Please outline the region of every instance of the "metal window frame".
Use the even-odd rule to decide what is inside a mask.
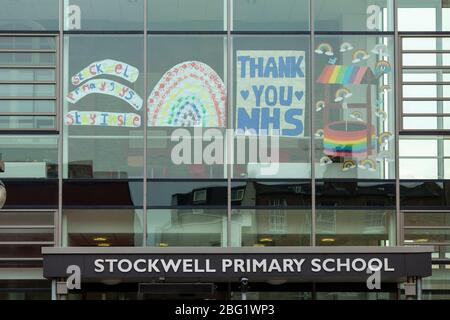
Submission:
[[[55,42],[55,49],[0,49],[0,53],[6,52],[7,53],[55,53],[55,65],[20,65],[13,64],[9,65],[5,64],[0,65],[0,69],[51,69],[55,70],[55,81],[31,81],[27,80],[21,81],[0,81],[0,85],[53,85],[55,89],[55,95],[47,97],[45,96],[0,96],[0,100],[5,101],[55,101],[55,107],[54,112],[45,113],[35,112],[28,113],[12,112],[1,112],[0,116],[32,117],[37,118],[45,116],[53,117],[55,125],[51,128],[8,128],[0,129],[0,133],[5,133],[9,134],[19,132],[31,133],[42,132],[49,132],[58,133],[60,130],[60,105],[61,99],[60,89],[61,83],[59,73],[61,69],[60,64],[61,45],[59,40],[60,36],[58,33],[1,33],[0,38],[52,38]]]

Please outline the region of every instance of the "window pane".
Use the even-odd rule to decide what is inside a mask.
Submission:
[[[404,217],[404,225],[407,226],[450,226],[450,212],[424,212],[420,213],[414,212],[405,212]]]
[[[50,66],[56,64],[56,57],[55,53],[0,53],[0,64],[5,65],[17,65]]]
[[[64,0],[65,5],[65,9],[67,13],[65,19],[65,30],[89,30],[102,31],[106,30],[121,31],[143,31],[144,27],[144,0],[135,0],[131,1],[127,0]]]
[[[42,116],[0,116],[0,129],[56,129],[56,117]]]
[[[55,81],[55,69],[0,69],[0,81]]]
[[[55,85],[30,85],[14,84],[12,85],[0,84],[0,96],[5,97],[52,97],[56,95],[55,89]]]
[[[0,243],[3,242],[52,242],[54,239],[54,229],[45,228],[21,229],[16,228],[12,229],[11,228],[5,229],[0,228]]]
[[[450,129],[450,117],[403,117],[403,129],[410,130],[446,130]]]
[[[309,39],[305,36],[284,36],[261,37],[255,36],[234,36],[233,41],[235,53],[234,117],[233,124],[235,131],[235,161],[233,176],[237,179],[241,178],[264,179],[309,178],[311,174],[310,145],[311,129],[309,123],[310,114],[308,89],[309,81],[308,67],[309,63]]]
[[[36,37],[22,36],[14,36],[2,35],[0,38],[0,49],[6,49],[29,50],[56,50],[56,37],[50,37],[40,36]]]
[[[185,0],[181,1],[177,0],[149,0],[148,5],[148,27],[150,31],[217,31],[226,30],[226,21],[224,9],[226,6],[226,0]]]
[[[316,178],[338,178],[389,179],[395,177],[395,151],[394,135],[395,131],[394,80],[393,68],[394,46],[393,38],[377,36],[317,36],[315,54],[315,88],[313,106],[315,113],[315,131],[316,157]]]
[[[233,12],[234,16],[233,29],[236,31],[305,31],[309,30],[309,0],[289,0],[267,1],[251,1],[233,0]]]
[[[64,59],[68,62],[68,67],[64,72],[66,86],[64,112],[66,129],[64,133],[67,139],[68,151],[65,155],[64,177],[74,178],[81,177],[88,178],[125,179],[142,177],[143,171],[143,76],[143,37],[139,35],[66,35],[67,55]]]
[[[30,112],[39,113],[56,113],[56,102],[53,100],[0,100],[0,113],[32,113]]]
[[[223,150],[227,115],[226,110],[226,90],[224,82],[226,71],[226,38],[222,36],[199,36],[195,35],[173,36],[149,36],[149,48],[148,66],[154,66],[149,69],[148,82],[150,90],[148,100],[149,106],[148,165],[149,178],[226,178]],[[214,159],[207,158],[211,154],[206,147],[212,142],[209,137],[223,147],[215,148],[217,153]]]
[[[402,55],[402,62],[404,66],[450,66],[450,54],[425,53],[408,53]]]
[[[450,23],[447,18],[450,14],[450,9],[445,1],[437,0],[424,1],[416,0],[398,0],[398,25],[399,31],[450,31]]]
[[[393,2],[386,0],[375,0],[371,1],[365,0],[318,0],[314,1],[315,15],[315,25],[316,31],[393,31]]]
[[[400,163],[399,172],[401,179],[438,179],[438,163],[437,159],[400,159]]]
[[[443,230],[435,229],[406,229],[404,237],[405,237],[405,244],[414,244],[443,243],[447,244],[450,243],[450,229],[441,229]]]
[[[13,0],[1,0],[0,3],[1,10],[0,11],[0,30],[22,30],[27,31],[58,30],[59,20],[59,11],[58,0],[23,0],[19,1]]]
[[[281,246],[309,246],[311,243],[311,212],[308,210],[288,210],[275,208],[272,210],[233,210],[232,219],[232,247],[258,247]]]
[[[152,209],[148,211],[148,246],[165,247],[223,247],[227,245],[227,236],[226,232],[227,228],[227,215],[225,209]]]
[[[317,237],[316,241],[319,246],[391,246],[395,245],[395,211],[391,210],[373,210],[359,211],[337,210],[318,210],[316,218]]]
[[[58,155],[57,151],[58,141],[57,137],[34,136],[24,135],[17,136],[9,135],[0,135],[0,152],[1,158],[5,163],[5,172],[0,174],[0,178],[18,178],[22,177],[35,178],[57,177],[57,171]]]
[[[400,146],[399,153],[400,157],[414,156],[425,157],[437,157],[437,141],[428,139],[411,139],[401,138],[399,144],[400,142]]]
[[[125,210],[113,209],[106,210],[88,209],[71,210],[63,210],[64,217],[67,222],[63,235],[63,245],[71,247],[123,247],[142,246],[142,238],[143,228],[142,221],[143,215],[142,210],[124,209]]]
[[[12,211],[5,211],[0,216],[0,227],[13,226],[37,226],[35,227],[44,226],[52,226],[54,223],[54,212],[34,212]]]

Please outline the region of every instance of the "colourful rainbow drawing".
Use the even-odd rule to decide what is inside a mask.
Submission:
[[[370,56],[366,50],[362,49],[358,49],[354,51],[352,55],[352,63],[358,63],[364,60],[366,60],[370,58]]]
[[[347,160],[345,161],[344,162],[342,167],[342,171],[348,171],[348,170],[356,168],[356,162],[353,160]]]
[[[318,112],[325,108],[325,101],[321,100],[317,102],[316,105],[316,111]]]
[[[325,156],[321,158],[320,161],[320,166],[325,166],[330,164],[334,162],[327,156]]]
[[[324,134],[324,130],[322,129],[318,129],[315,134],[316,137],[319,138],[323,138]]]
[[[148,99],[148,126],[175,127],[225,127],[226,93],[225,86],[221,78],[214,70],[204,63],[195,61],[189,61],[178,64],[164,74],[162,78],[154,88]]]
[[[329,156],[353,157],[360,158],[367,158],[368,152],[368,130],[371,131],[371,148],[375,149],[377,142],[375,132],[375,128],[372,126],[368,129],[366,123],[354,121],[338,121],[328,124],[324,129],[324,153]]]
[[[358,167],[364,170],[368,170],[373,172],[377,170],[376,169],[377,166],[375,161],[370,159],[367,159],[359,161]]]
[[[381,147],[379,148],[384,148],[393,137],[392,133],[388,132],[382,132],[378,138],[378,145]]]
[[[340,88],[342,89],[338,89],[335,94],[335,102],[343,102],[345,98],[346,99],[350,98],[352,95],[352,94],[349,89],[345,88]]]
[[[332,56],[334,55],[332,46],[328,43],[323,43],[319,44],[315,51],[318,54],[324,54],[328,56]]]
[[[392,68],[389,62],[385,60],[381,60],[380,62],[379,60],[375,66],[375,70],[374,71],[377,76],[387,73],[391,72]]]
[[[368,84],[372,82],[374,78],[374,76],[370,68],[366,66],[358,67],[360,66],[334,65],[326,65],[323,70],[316,83],[325,84],[332,84],[353,85]]]
[[[362,113],[358,111],[356,111],[352,112],[349,116],[351,118],[358,121],[365,121],[362,118]]]
[[[354,49],[354,48],[351,43],[347,42],[345,42],[341,44],[340,48],[340,52],[344,52],[349,51]]]
[[[380,118],[383,122],[384,121],[386,120],[388,115],[387,114],[384,110],[378,109],[377,109],[376,113],[375,111],[376,116]]]
[[[389,56],[388,51],[388,47],[384,44],[376,44],[372,50],[371,51],[372,53],[377,54],[381,56],[387,57]]]

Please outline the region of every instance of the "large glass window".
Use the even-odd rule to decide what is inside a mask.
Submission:
[[[310,148],[311,131],[309,121],[310,113],[308,91],[309,39],[305,36],[261,36],[237,35],[233,38],[235,66],[233,127],[235,131],[234,167],[233,178],[273,179],[280,178],[307,178],[311,177]]]
[[[233,25],[233,31],[305,31],[309,30],[309,0],[288,0],[266,1],[244,0],[233,0],[233,14],[234,18]]]
[[[393,1],[387,0],[314,0],[314,11],[315,27],[316,31],[393,31]]]
[[[227,218],[226,209],[150,209],[148,212],[148,246],[171,247],[223,247],[227,246]]]
[[[447,0],[429,0],[425,1],[419,0],[397,0],[398,4],[398,27],[399,31],[417,31],[421,32],[426,31],[450,31],[450,21],[448,18],[450,15],[450,2]]]
[[[315,83],[313,107],[315,114],[315,144],[316,178],[394,179],[395,175],[394,159],[395,155],[395,145],[394,141],[395,127],[394,90],[395,92],[393,61],[394,53],[394,42],[391,37],[379,36],[317,36],[315,52]]]
[[[274,209],[247,209],[233,210],[231,226],[232,230],[232,246],[238,247],[242,246],[251,247],[282,246],[309,246],[311,243],[311,212],[308,210],[296,210],[280,208],[281,203],[273,201]]]
[[[224,162],[225,130],[227,123],[225,78],[226,80],[226,40],[225,36],[209,35],[155,35],[148,38],[148,63],[149,67],[148,82],[149,89],[148,106],[148,171],[149,178],[226,178],[226,174]]]
[[[90,247],[115,247],[142,246],[143,225],[142,220],[143,217],[142,210],[124,209],[110,209],[106,210],[94,209],[68,209],[63,211],[63,246]]]
[[[64,0],[65,6],[65,15],[64,28],[68,31],[74,30],[115,31],[143,31],[144,27],[144,0]]]
[[[59,1],[57,0],[6,0],[0,0],[0,30],[15,31],[33,31],[58,30],[59,24]]]
[[[125,179],[143,177],[143,111],[144,107],[143,86],[143,37],[138,35],[72,35],[65,37],[66,59],[64,86],[65,90],[64,113],[64,143],[66,147],[64,154],[64,177],[73,178],[88,178]]]
[[[148,27],[149,31],[221,31],[227,28],[226,12],[227,0],[148,0]]]
[[[355,210],[317,210],[316,217],[316,237],[317,245],[324,246],[392,246],[396,244],[395,231],[395,212],[392,210],[367,210],[363,211]]]

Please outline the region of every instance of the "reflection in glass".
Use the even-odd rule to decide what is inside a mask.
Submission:
[[[165,247],[183,247],[187,246],[202,247],[223,247],[227,245],[227,218],[226,209],[150,209],[148,212],[148,246]]]
[[[318,246],[391,246],[395,245],[395,210],[367,210],[363,211],[349,210],[317,210],[316,219],[316,227],[317,233],[316,240]]]
[[[247,209],[233,210],[232,215],[232,247],[246,246],[255,247],[278,246],[309,246],[311,241],[311,214],[310,210],[296,210],[282,209],[277,207],[270,210],[261,210]]]

